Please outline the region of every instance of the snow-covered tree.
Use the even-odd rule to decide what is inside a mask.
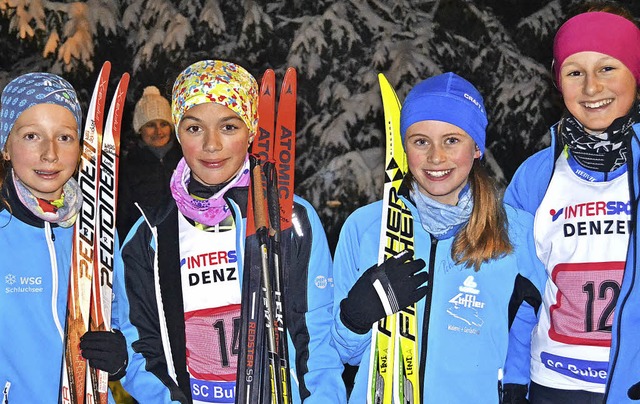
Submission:
[[[65,75],[74,84],[86,103],[97,70],[104,60],[112,61],[114,77],[128,70],[132,75],[124,126],[128,126],[133,105],[146,85],[157,85],[168,97],[176,75],[189,64],[202,59],[225,59],[243,65],[259,79],[265,68],[274,68],[281,78],[288,65],[298,69],[297,192],[311,201],[320,213],[332,243],[345,217],[354,209],[380,197],[383,171],[383,121],[377,74],[384,72],[402,101],[411,87],[426,77],[452,70],[473,82],[483,94],[490,120],[485,163],[503,186],[526,157],[548,143],[547,127],[559,117],[561,105],[550,74],[552,37],[576,0],[399,0],[391,2],[380,0],[244,0],[233,2],[218,0],[101,0],[74,1],[58,0],[0,0],[0,53],[0,86],[25,71],[46,70]],[[640,15],[640,1],[621,1],[636,15]]]

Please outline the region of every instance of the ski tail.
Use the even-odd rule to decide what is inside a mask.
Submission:
[[[414,304],[373,324],[367,403],[421,403],[418,371],[419,366],[414,362],[418,355],[416,304]],[[395,92],[384,75],[378,74],[382,96],[385,121],[386,146],[385,161],[385,179],[378,262],[381,263],[388,258],[405,249],[413,251],[413,220],[410,211],[399,197],[398,191],[407,171],[407,165],[400,132],[400,102]]]
[[[67,316],[65,326],[64,358],[62,368],[60,397],[59,401],[64,404],[71,403],[84,403],[85,393],[86,363],[79,349],[80,337],[88,330],[94,257],[95,224],[99,163],[105,104],[111,66],[109,62],[105,62],[99,74],[90,103],[82,141],[82,152],[79,168],[78,181],[83,197],[83,203],[74,227],[72,254],[68,295]]]
[[[102,150],[100,161],[98,196],[98,211],[95,249],[97,256],[94,267],[90,316],[90,330],[95,331],[106,331],[111,329],[111,310],[113,266],[116,243],[116,214],[118,171],[121,125],[122,118],[129,81],[129,73],[124,73],[119,82],[114,95],[107,115],[104,133],[102,137]],[[86,400],[88,404],[96,403],[107,404],[108,373],[88,367],[88,380],[86,392]]]

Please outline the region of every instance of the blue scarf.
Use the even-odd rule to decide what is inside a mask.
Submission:
[[[450,238],[469,220],[473,207],[473,200],[468,183],[460,192],[458,204],[454,206],[438,202],[420,192],[417,183],[413,182],[410,194],[417,208],[423,228],[429,233],[439,240]]]

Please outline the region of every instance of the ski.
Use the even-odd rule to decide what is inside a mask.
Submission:
[[[265,390],[263,381],[264,371],[263,361],[265,360],[265,330],[264,299],[261,286],[261,267],[262,257],[256,233],[256,229],[253,196],[255,184],[252,179],[248,194],[245,257],[242,290],[242,296],[240,345],[236,383],[236,403],[241,404],[257,403],[262,402]],[[260,88],[258,111],[258,131],[251,147],[251,174],[256,165],[261,164],[257,156],[265,160],[269,159],[273,144],[275,105],[275,73],[269,69],[263,76]]]
[[[95,331],[106,331],[111,330],[111,314],[113,265],[116,243],[116,214],[118,167],[120,148],[120,140],[121,124],[129,80],[129,73],[124,73],[119,82],[114,95],[107,115],[101,150],[99,170],[98,205],[98,214],[96,226],[96,244],[97,258],[95,262],[92,286],[92,294],[90,310],[90,330]],[[107,404],[108,373],[87,367],[88,373],[87,377],[86,404]]]
[[[417,360],[418,354],[416,305],[414,304],[393,315],[386,317],[373,325],[371,346],[367,403],[421,403]],[[400,111],[401,105],[395,92],[384,75],[378,74],[379,84],[381,89],[385,121],[386,146],[385,159],[385,178],[378,263],[382,263],[390,257],[404,250],[414,251],[413,219],[410,211],[399,197],[398,192],[407,171],[406,156],[403,148],[400,131]]]
[[[273,300],[269,306],[273,309],[268,320],[272,322],[272,329],[267,331],[274,333],[274,357],[278,358],[277,368],[278,374],[275,380],[280,384],[279,389],[274,390],[274,402],[288,404],[291,399],[291,388],[288,352],[288,340],[285,320],[284,275],[284,267],[289,266],[288,254],[283,254],[281,243],[283,231],[285,231],[285,237],[289,237],[292,223],[295,149],[295,133],[297,78],[295,69],[289,68],[286,72],[282,83],[278,104],[277,122],[273,122],[275,103],[273,97],[275,82],[272,71],[265,72],[266,84],[262,93],[269,93],[267,101],[261,104],[260,120],[265,122],[260,127],[260,135],[255,151],[261,158],[266,183],[267,201],[269,217],[269,242],[268,246],[269,260],[269,279],[265,279],[264,284],[268,283],[269,291],[263,290]]]
[[[252,184],[255,224],[259,243],[261,262],[261,288],[264,301],[265,333],[267,346],[268,378],[270,388],[269,401],[274,404],[282,404],[283,400],[282,383],[280,375],[280,359],[278,353],[277,334],[275,315],[275,303],[273,299],[272,273],[272,258],[270,250],[269,227],[267,208],[264,192],[262,166],[258,164],[254,168],[252,175]]]
[[[278,105],[273,156],[274,163],[269,162],[265,163],[265,174],[267,178],[267,189],[269,212],[270,234],[270,250],[272,258],[271,274],[273,289],[272,296],[275,309],[275,319],[274,326],[276,334],[277,353],[280,360],[279,371],[283,403],[287,404],[291,403],[291,382],[288,349],[288,342],[286,322],[286,304],[284,284],[286,269],[290,267],[290,254],[282,249],[281,240],[285,237],[290,238],[292,229],[295,164],[295,138],[297,90],[297,74],[295,68],[288,68],[282,82]]]
[[[94,258],[95,222],[97,212],[98,172],[101,136],[103,127],[104,111],[111,65],[106,61],[100,72],[92,96],[87,115],[82,143],[82,151],[79,168],[78,181],[82,193],[83,201],[74,229],[72,256],[68,294],[67,316],[65,330],[64,355],[61,379],[60,403],[84,403],[85,393],[86,363],[79,349],[80,338],[88,330]]]
[[[261,295],[262,309],[258,309],[254,301],[243,298],[243,302],[250,302],[254,312],[263,312],[262,334],[256,337],[257,344],[265,345],[266,349],[262,356],[266,366],[254,367],[254,374],[261,371],[263,386],[259,389],[262,395],[262,401],[258,401],[255,383],[253,401],[247,391],[250,384],[246,379],[248,364],[241,351],[238,374],[237,402],[266,402],[277,404],[287,404],[291,402],[291,389],[284,295],[284,267],[290,263],[281,249],[281,236],[290,237],[293,206],[293,187],[295,151],[296,72],[290,67],[284,77],[278,104],[278,113],[275,119],[275,73],[270,69],[263,75],[260,91],[258,132],[252,146],[252,178],[247,217],[247,236],[254,233],[258,243],[251,248],[259,250],[259,258],[246,247],[247,252],[253,259],[252,271],[260,271],[260,284],[256,285],[255,275],[245,274],[243,278],[253,288],[260,287],[259,293],[243,285],[243,295]],[[243,305],[243,317],[249,321],[243,321],[242,346],[250,341],[244,331],[251,331],[255,319],[246,317],[244,313],[247,305]],[[278,185],[279,178],[284,185]]]

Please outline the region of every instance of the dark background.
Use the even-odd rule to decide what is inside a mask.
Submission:
[[[446,71],[454,71],[475,84],[483,95],[489,118],[485,163],[503,188],[524,159],[549,143],[547,128],[559,118],[563,104],[552,82],[550,71],[553,34],[571,10],[583,0],[440,0],[430,1],[338,0],[224,1],[188,0],[91,0],[84,2],[50,1],[45,4],[0,0],[0,88],[19,74],[32,71],[49,71],[63,75],[75,86],[86,109],[99,67],[108,59],[112,64],[111,93],[123,72],[132,74],[123,123],[126,142],[134,105],[145,86],[155,85],[170,99],[172,83],[181,70],[201,59],[222,59],[239,63],[259,80],[265,68],[274,68],[280,78],[289,65],[298,70],[296,192],[310,201],[321,216],[332,249],[343,221],[354,209],[381,197],[383,170],[383,120],[376,74],[383,71],[402,100],[411,87],[421,80]],[[636,16],[640,16],[640,1],[619,1]],[[347,368],[346,379],[351,378],[354,368]]]
[[[131,76],[123,127],[129,129],[133,107],[146,85],[157,85],[169,99],[174,78],[188,65],[201,59],[222,59],[240,63],[259,79],[265,68],[274,68],[280,79],[287,66],[297,67],[299,80],[297,138],[296,192],[310,201],[320,215],[333,248],[342,222],[355,208],[380,198],[382,187],[382,113],[376,73],[384,72],[402,100],[411,87],[424,78],[451,70],[473,82],[484,96],[489,118],[486,164],[502,187],[525,158],[548,143],[547,127],[560,117],[562,103],[550,77],[552,37],[573,6],[584,1],[566,0],[447,0],[427,1],[337,0],[225,1],[175,0],[90,0],[86,2],[51,1],[46,4],[0,1],[0,87],[23,72],[42,70],[58,73],[69,79],[78,91],[82,101],[86,106],[100,66],[106,60],[112,61],[112,92],[121,73],[129,72]],[[636,15],[640,15],[640,1],[620,1]]]

